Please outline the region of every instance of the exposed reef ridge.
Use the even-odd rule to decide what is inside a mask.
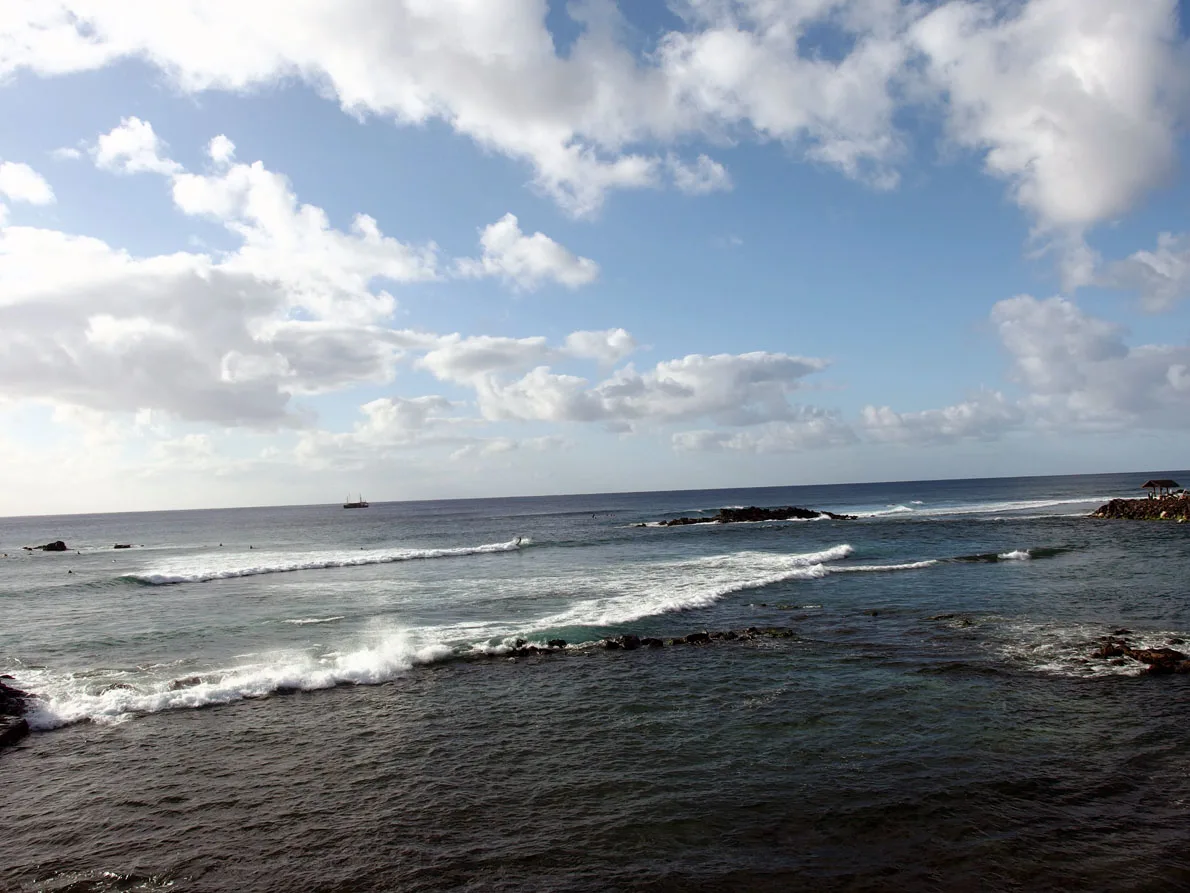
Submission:
[[[1097,518],[1139,520],[1171,520],[1182,522],[1190,521],[1190,493],[1181,493],[1158,498],[1113,499],[1092,513],[1091,517]]]
[[[841,514],[794,506],[771,508],[752,507],[742,508],[722,508],[715,516],[705,517],[681,517],[659,522],[659,526],[678,526],[716,523],[721,524],[772,521],[799,520],[812,520],[824,517],[833,520],[856,520],[857,516]],[[642,523],[638,526],[648,526]]]

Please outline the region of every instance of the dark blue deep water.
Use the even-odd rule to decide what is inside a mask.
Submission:
[[[0,889],[72,891],[673,890],[1190,890],[1190,676],[1142,676],[1139,663],[1091,658],[1101,636],[1190,649],[1190,525],[1092,520],[1086,515],[1109,497],[1134,495],[1147,476],[1190,480],[1187,472],[410,503],[0,519],[0,671],[37,696],[29,738],[0,754]],[[789,504],[861,515],[858,520],[659,527],[650,522],[732,506]],[[792,635],[628,651],[600,648],[601,638],[782,627]],[[561,638],[570,645],[553,654],[512,654],[509,646]],[[68,553],[25,552],[21,547],[63,539]]]

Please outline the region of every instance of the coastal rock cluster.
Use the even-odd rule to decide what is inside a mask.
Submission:
[[[1153,648],[1138,648],[1123,639],[1111,636],[1105,637],[1100,647],[1092,653],[1091,658],[1121,662],[1131,659],[1146,665],[1144,673],[1149,675],[1190,674],[1190,658],[1187,654],[1169,647]]]
[[[14,744],[29,733],[29,726],[24,717],[27,707],[27,700],[30,696],[26,692],[10,687],[0,680],[0,747]],[[11,676],[4,676],[0,679],[11,679]]]
[[[682,636],[664,638],[654,637],[644,637],[629,633],[600,640],[595,647],[605,650],[635,650],[641,648],[658,648],[685,645],[706,645],[716,641],[751,641],[763,638],[795,638],[796,632],[788,627],[750,627],[742,630],[712,631],[701,631]],[[523,639],[517,639],[504,655],[511,656],[546,654],[564,651],[568,646],[565,639],[552,639],[543,647],[531,644]]]
[[[37,551],[37,550],[49,552],[65,552],[70,550],[64,541],[58,540],[39,546],[31,547],[27,546],[23,547],[26,551]]]
[[[1143,520],[1173,520],[1184,522],[1190,520],[1190,493],[1182,493],[1159,498],[1114,499],[1093,512],[1090,517],[1112,519]]]
[[[799,520],[811,520],[824,517],[834,520],[856,520],[857,516],[840,514],[794,506],[766,508],[752,506],[744,508],[723,508],[716,515],[709,517],[681,517],[659,522],[663,526],[679,526],[697,524],[717,523],[721,524],[770,521]]]

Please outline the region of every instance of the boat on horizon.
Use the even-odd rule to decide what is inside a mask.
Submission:
[[[369,507],[369,503],[364,500],[361,493],[358,501],[352,501],[349,494],[343,506],[344,509],[361,508],[365,508]]]

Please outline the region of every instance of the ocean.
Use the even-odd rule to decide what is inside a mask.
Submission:
[[[1156,476],[1190,481],[1190,471],[1102,475],[395,503],[348,511],[338,505],[0,519],[0,673],[36,696],[28,738],[0,752],[0,888],[7,891],[764,890],[1151,890],[1190,889],[1190,676],[1146,676],[1136,661],[1090,656],[1104,635],[1154,647],[1190,641],[1190,525],[1094,520],[1087,513]],[[860,516],[856,519],[659,527],[655,522],[747,505],[798,505]],[[600,640],[630,634],[669,640],[701,631],[717,635],[708,643],[607,650]],[[25,552],[21,547],[62,539],[68,553]]]

